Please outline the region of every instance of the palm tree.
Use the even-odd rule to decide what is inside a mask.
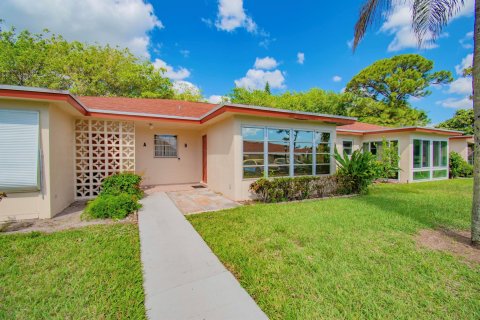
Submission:
[[[473,72],[472,76],[473,88],[473,106],[475,118],[474,125],[475,152],[474,153],[474,186],[473,195],[471,236],[472,244],[480,247],[480,0],[475,0],[474,46]],[[407,3],[410,3],[412,7],[412,26],[417,38],[420,47],[427,35],[432,36],[430,41],[434,41],[440,35],[443,28],[464,4],[464,0],[403,0]],[[399,0],[365,0],[360,12],[359,18],[355,26],[353,48],[354,52],[367,30],[373,23],[384,19],[391,11],[394,5]]]

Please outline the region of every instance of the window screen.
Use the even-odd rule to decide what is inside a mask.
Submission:
[[[173,135],[155,135],[154,139],[155,151],[155,157],[177,157],[177,136]]]
[[[0,110],[0,191],[7,192],[21,192],[36,191],[40,189],[39,168],[39,112],[35,111],[19,110]]]

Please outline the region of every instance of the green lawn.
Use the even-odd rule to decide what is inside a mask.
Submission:
[[[136,225],[130,224],[107,225],[87,227],[72,231],[66,231],[49,234],[32,233],[24,235],[0,235],[0,319],[144,319],[145,315],[140,258],[138,230]]]
[[[222,261],[235,275],[271,319],[480,319],[480,266],[468,264],[447,253],[420,248],[415,242],[414,236],[419,230],[441,226],[458,229],[469,228],[472,179],[399,185],[379,185],[372,188],[369,195],[350,198],[343,198],[297,203],[246,206],[221,212],[189,216],[191,222]]]

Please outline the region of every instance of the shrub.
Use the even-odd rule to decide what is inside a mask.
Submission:
[[[383,139],[382,144],[381,152],[379,156],[378,164],[379,170],[379,178],[385,181],[389,179],[394,179],[398,177],[398,172],[400,171],[399,164],[400,157],[398,153],[398,145]]]
[[[143,196],[143,190],[141,190],[140,185],[142,179],[139,175],[131,173],[118,173],[110,176],[104,179],[101,186],[101,195],[119,195],[125,193],[135,196],[137,199],[141,199]]]
[[[99,196],[93,200],[88,202],[87,206],[85,209],[84,213],[89,216],[93,218],[104,218],[123,219],[131,213],[136,211],[140,209],[141,205],[135,195],[131,195],[126,193],[120,193],[122,194],[114,195],[104,194]]]
[[[473,166],[471,165],[461,157],[461,155],[455,152],[451,152],[450,155],[449,164],[450,178],[465,177],[471,177],[473,173]]]
[[[335,149],[334,157],[338,165],[337,170],[337,175],[341,185],[343,188],[343,193],[351,194],[352,193],[366,193],[368,190],[368,186],[372,184],[380,175],[380,169],[379,164],[374,156],[369,152],[362,152],[359,150],[354,151],[350,156],[344,152],[343,157],[339,154],[337,150]]]
[[[309,176],[305,177],[291,177],[267,179],[263,178],[257,180],[250,185],[250,190],[256,195],[258,199],[264,202],[275,202],[299,200],[314,198],[319,198],[338,194],[339,186],[338,179],[334,176],[326,176],[318,177]]]

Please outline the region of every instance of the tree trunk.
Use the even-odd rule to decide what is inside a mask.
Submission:
[[[473,196],[472,215],[471,238],[473,244],[480,247],[480,0],[476,0],[475,5],[474,41],[474,56],[472,77],[473,85],[473,94],[474,124],[474,138],[475,142],[474,151],[474,189]]]

